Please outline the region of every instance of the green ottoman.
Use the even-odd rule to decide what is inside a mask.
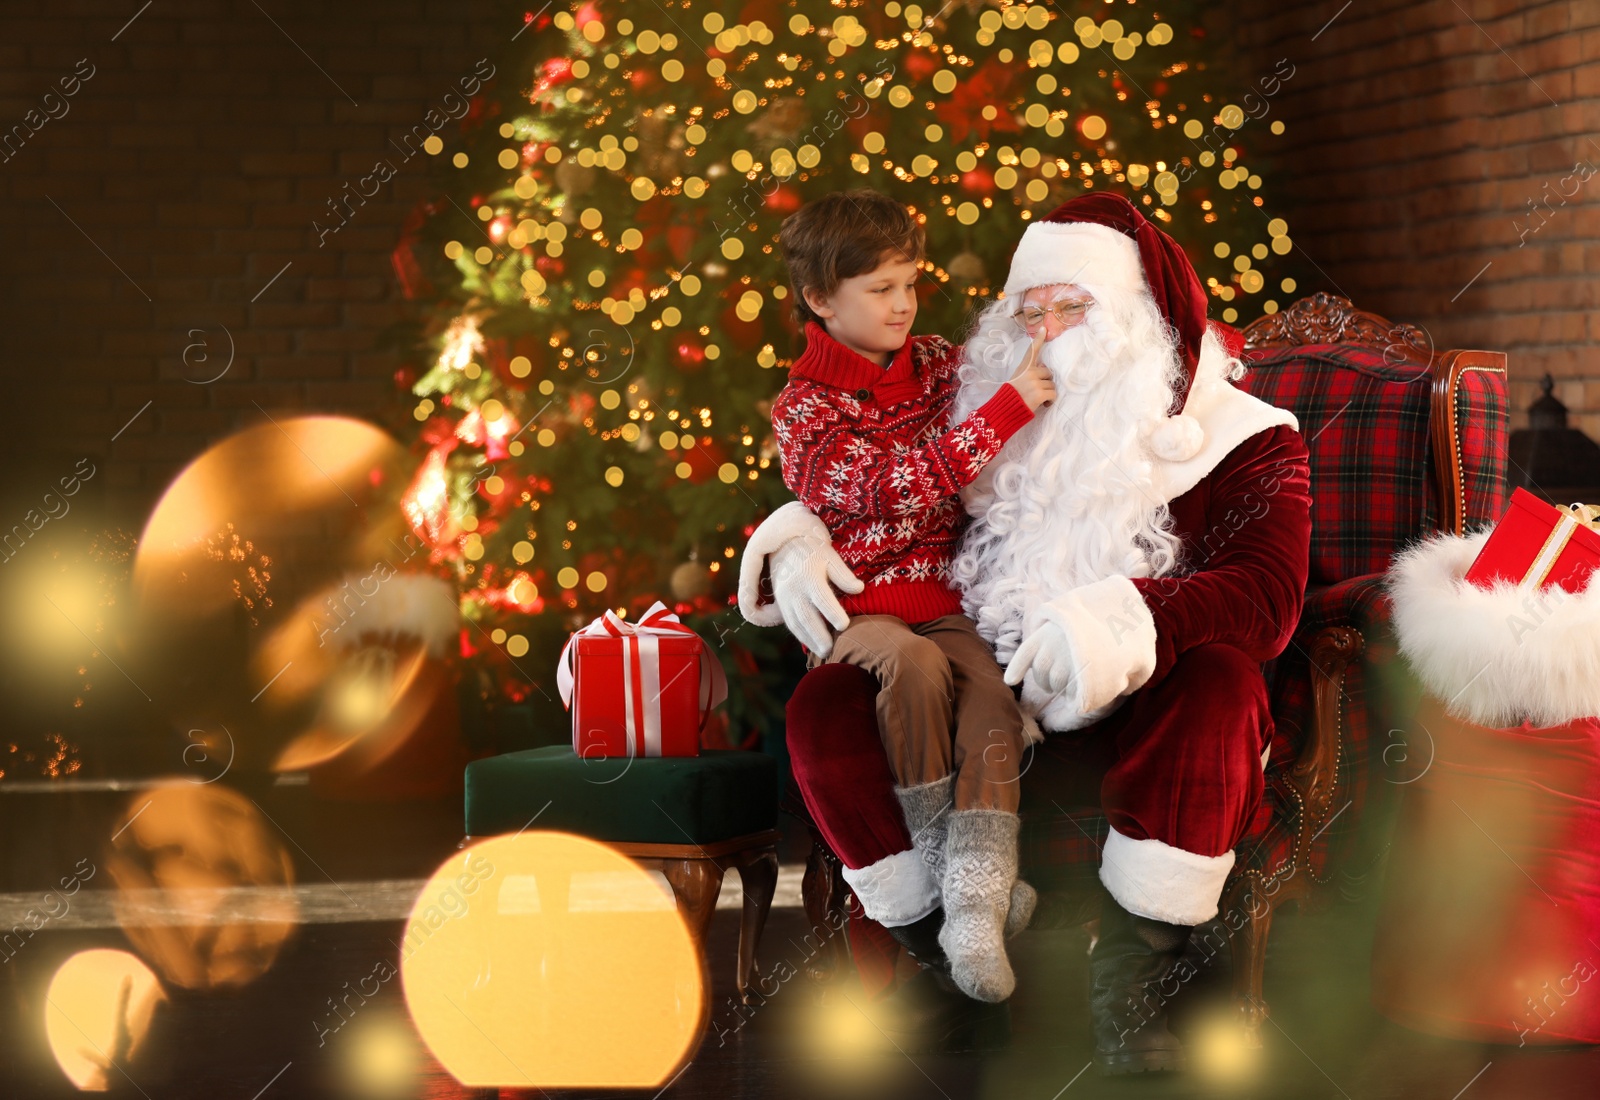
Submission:
[[[482,837],[520,832],[530,827],[571,833],[603,842],[647,868],[662,871],[693,934],[702,946],[726,869],[738,869],[744,895],[737,965],[737,987],[742,1001],[751,1004],[758,942],[769,912],[777,878],[778,767],[774,758],[758,752],[706,751],[697,757],[579,758],[569,746],[548,746],[475,761],[467,766],[465,778],[465,844]]]

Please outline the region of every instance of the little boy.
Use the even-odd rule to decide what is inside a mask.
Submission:
[[[1002,936],[1025,926],[1035,904],[1033,890],[1017,879],[1018,782],[1023,741],[1021,713],[991,649],[961,610],[961,595],[949,585],[949,566],[968,518],[958,494],[1055,393],[1048,369],[1036,362],[1038,343],[1008,384],[959,425],[949,424],[961,351],[937,336],[911,336],[924,231],[904,206],[871,190],[826,195],[785,219],[779,236],[807,341],[771,411],[786,486],[828,527],[834,547],[865,588],[840,600],[851,619],[826,656],[809,655],[810,668],[829,661],[858,665],[876,675],[878,725],[914,845],[938,881],[944,907],[890,930],[919,961],[947,972],[964,993],[984,1001],[1004,1001],[1015,987]]]

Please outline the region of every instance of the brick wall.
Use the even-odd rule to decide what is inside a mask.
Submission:
[[[1233,25],[1229,31],[1244,78],[1288,57],[1297,71],[1271,103],[1272,117],[1286,122],[1277,174],[1269,183],[1276,201],[1285,200],[1293,240],[1322,274],[1299,288],[1340,290],[1362,307],[1427,328],[1437,346],[1503,349],[1509,356],[1515,426],[1523,426],[1540,377],[1551,372],[1577,426],[1600,438],[1600,358],[1590,350],[1600,328],[1600,66],[1600,5],[1590,1],[1515,3],[1505,0],[1374,0],[1284,4],[1275,0],[1242,0],[1229,6]]]
[[[407,212],[437,190],[442,166],[419,154],[406,163],[389,142],[419,123],[485,55],[496,61],[519,25],[507,5],[489,0],[260,0],[162,0],[147,7],[57,0],[49,4],[8,5],[0,20],[0,144],[0,356],[8,391],[0,407],[0,440],[6,472],[0,498],[34,501],[85,454],[98,466],[84,499],[99,498],[111,517],[135,526],[173,473],[205,446],[243,425],[302,409],[384,418],[404,413],[392,379],[400,358],[381,344],[382,329],[407,311],[388,260]],[[326,203],[388,156],[398,172],[321,247],[312,222],[330,223]],[[206,384],[224,365],[230,332],[236,351],[225,376]]]

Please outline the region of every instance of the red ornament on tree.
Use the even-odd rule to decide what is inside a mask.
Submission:
[[[705,341],[696,334],[686,334],[680,338],[676,350],[680,370],[691,373],[699,371],[705,362]]]
[[[905,70],[910,77],[919,82],[925,81],[942,66],[941,59],[929,50],[911,49],[906,52],[903,59]]]
[[[732,345],[737,349],[744,352],[753,351],[760,343],[764,334],[763,326],[756,320],[745,321],[738,316],[736,305],[731,304],[721,312],[719,319],[721,328]]]
[[[1020,132],[1020,128],[1008,104],[1011,99],[1010,89],[1016,77],[1016,69],[994,60],[983,65],[959,83],[948,99],[935,105],[934,112],[944,125],[951,143],[963,143],[972,133],[985,140],[994,131]],[[996,109],[993,120],[984,118],[985,107]]]
[[[688,480],[693,484],[702,484],[716,477],[718,471],[728,460],[728,454],[721,441],[709,436],[703,436],[698,439],[695,446],[684,453],[684,461],[688,462],[691,468]]]
[[[796,189],[787,185],[779,185],[765,200],[765,206],[774,213],[785,214],[791,213],[799,209],[804,202]]]
[[[993,172],[986,167],[979,166],[961,175],[961,182],[964,189],[970,193],[981,197],[992,195],[995,189],[995,182]]]

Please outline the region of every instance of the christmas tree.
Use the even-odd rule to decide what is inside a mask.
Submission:
[[[1271,95],[1294,74],[1290,65],[1246,88],[1219,85],[1190,5],[991,3],[957,0],[939,9],[857,0],[665,0],[659,5],[596,3],[527,15],[514,50],[473,104],[459,135],[428,140],[451,194],[419,213],[395,259],[409,292],[430,304],[414,335],[424,363],[409,375],[425,458],[403,505],[416,532],[461,583],[468,642],[496,690],[513,699],[551,695],[556,659],[570,631],[608,609],[635,618],[660,598],[717,647],[729,674],[731,743],[745,743],[781,722],[781,702],[802,666],[787,634],[746,626],[733,605],[740,551],[754,523],[791,497],[781,480],[768,413],[798,347],[791,290],[775,243],[781,220],[814,196],[868,186],[906,202],[926,225],[928,249],[917,330],[958,339],[971,309],[992,293],[1028,220],[1091,188],[1126,193],[1186,246],[1229,323],[1273,311],[1294,280],[1270,282],[1260,266],[1290,252],[1286,223],[1266,209],[1251,149],[1283,125],[1265,120]]]

